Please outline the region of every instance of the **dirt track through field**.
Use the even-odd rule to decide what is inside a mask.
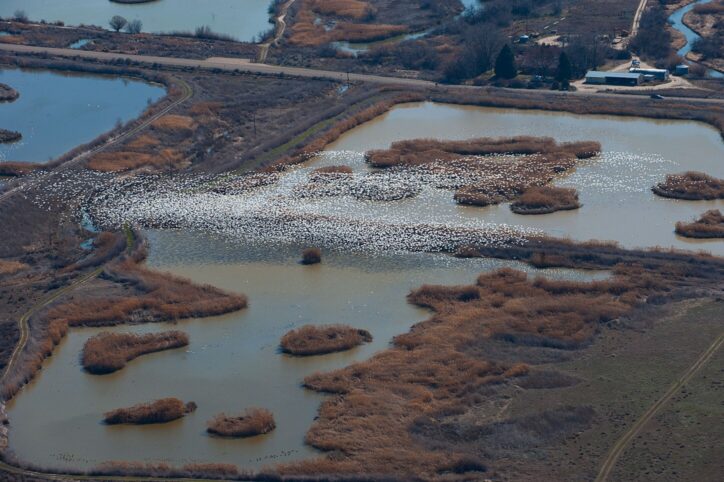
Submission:
[[[634,424],[631,428],[622,435],[614,445],[604,461],[595,480],[597,482],[605,482],[611,474],[618,460],[629,444],[641,431],[644,427],[679,391],[686,384],[708,363],[724,342],[724,333],[721,333],[715,340],[701,355],[684,373],[681,377],[672,384],[662,397],[657,400]]]

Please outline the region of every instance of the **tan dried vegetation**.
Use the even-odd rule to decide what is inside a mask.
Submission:
[[[207,425],[207,432],[214,435],[226,437],[249,437],[268,433],[274,430],[276,426],[272,412],[266,409],[260,408],[251,408],[246,410],[243,414],[235,416],[230,416],[223,413],[215,416]]]
[[[348,350],[364,343],[372,342],[372,336],[368,331],[344,325],[335,325],[319,326],[307,325],[289,332],[282,337],[280,344],[282,351],[297,356],[307,356],[324,354]]]
[[[165,332],[144,334],[124,333],[116,333],[104,332],[88,339],[84,345],[81,360],[84,369],[93,374],[105,374],[114,372],[121,369],[130,361],[142,355],[185,346],[189,344],[189,336],[181,331],[174,330]]]
[[[137,404],[131,407],[115,409],[104,414],[104,422],[109,425],[122,424],[147,424],[166,423],[181,418],[187,414],[192,412],[197,408],[194,402],[185,403],[177,398],[165,398],[148,403]]]

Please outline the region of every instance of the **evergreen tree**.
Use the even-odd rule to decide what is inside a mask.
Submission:
[[[568,57],[565,52],[561,52],[559,59],[558,65],[555,78],[558,82],[564,83],[568,82],[572,76],[572,69],[570,61]]]
[[[514,54],[510,48],[506,43],[501,50],[495,62],[495,74],[497,78],[510,79],[517,77],[517,67],[516,69]]]

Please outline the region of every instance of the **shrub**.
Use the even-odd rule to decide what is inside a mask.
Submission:
[[[316,355],[347,350],[364,343],[372,341],[372,336],[368,331],[343,325],[314,326],[308,325],[289,332],[282,337],[280,345],[283,352],[298,356]]]
[[[677,234],[687,237],[694,238],[724,238],[724,217],[719,210],[709,210],[702,215],[699,219],[691,223],[677,222],[675,230]]]
[[[145,354],[186,346],[189,342],[188,334],[178,331],[167,331],[167,332],[143,334],[103,332],[87,340],[84,346],[82,354],[82,366],[89,372],[95,374],[106,374],[122,369],[127,362]]]
[[[310,265],[317,264],[321,262],[322,254],[320,248],[308,248],[303,251],[301,263],[305,265]]]
[[[196,408],[196,403],[190,402],[185,404],[180,400],[176,398],[165,398],[148,403],[135,405],[131,407],[117,409],[104,414],[104,423],[109,424],[145,424],[166,423],[181,418],[187,414],[193,412]]]
[[[207,432],[211,434],[226,437],[249,437],[268,433],[274,430],[276,426],[272,412],[262,408],[251,408],[246,410],[243,414],[235,416],[230,416],[223,413],[215,416],[212,420],[208,422]]]
[[[579,208],[580,204],[578,198],[578,194],[575,189],[545,186],[535,186],[528,189],[510,205],[512,211],[518,214],[544,214],[562,210],[571,210]]]
[[[11,261],[0,259],[0,276],[9,276],[25,270],[29,268],[27,264],[17,261]]]
[[[703,200],[724,199],[724,180],[715,178],[704,173],[691,171],[680,174],[668,175],[665,181],[654,186],[652,190],[655,194],[663,197],[687,200]]]

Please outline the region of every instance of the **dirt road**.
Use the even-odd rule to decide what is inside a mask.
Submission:
[[[722,333],[715,340],[689,368],[684,373],[681,377],[672,384],[660,399],[659,399],[636,421],[630,429],[623,434],[615,444],[605,459],[595,480],[597,482],[605,482],[608,478],[615,467],[616,463],[627,447],[630,442],[638,435],[643,428],[680,390],[685,385],[707,364],[718,350],[724,343],[724,333]]]
[[[647,4],[647,0],[640,0],[639,5],[635,13],[633,22],[630,34],[629,33],[628,39],[635,37],[639,29],[640,24],[642,16],[646,8]]]
[[[481,89],[480,87],[460,85],[444,85],[432,81],[399,77],[341,72],[306,68],[282,66],[250,62],[246,59],[239,59],[214,57],[204,60],[169,57],[150,56],[102,52],[8,44],[0,44],[0,51],[5,51],[23,54],[36,54],[110,62],[129,61],[151,66],[158,65],[180,68],[189,67],[209,70],[232,71],[281,76],[286,75],[299,77],[327,79],[343,82],[349,81],[404,86],[412,86],[453,91]],[[546,90],[537,90],[537,94],[560,99],[574,95],[591,95],[591,92],[570,92]],[[724,99],[711,99],[666,97],[673,100],[683,100],[690,103],[705,104],[724,104]],[[595,93],[596,97],[608,97],[620,99],[619,95],[611,93]]]

